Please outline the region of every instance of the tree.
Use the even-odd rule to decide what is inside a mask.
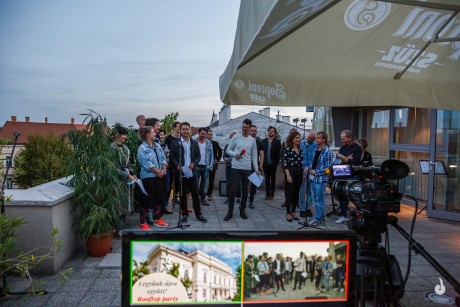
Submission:
[[[133,258],[133,266],[134,264],[132,279],[132,285],[134,285],[138,280],[147,275],[150,274],[150,271],[147,266],[148,266],[148,262],[146,261],[142,262],[141,260],[139,263],[135,260]]]
[[[166,132],[168,135],[172,130],[172,125],[175,120],[176,122],[178,115],[179,117],[179,112],[172,112],[172,113],[165,115],[164,119],[161,120],[161,126]]]
[[[237,287],[237,290],[233,298],[232,297],[232,301],[240,302],[241,300],[241,290],[242,272],[242,267],[241,265],[236,268]]]
[[[21,188],[28,188],[57,179],[65,176],[65,165],[66,159],[70,156],[72,151],[68,145],[51,133],[47,135],[30,135],[27,139],[27,143],[22,151],[18,153],[14,159],[15,167],[14,182]]]

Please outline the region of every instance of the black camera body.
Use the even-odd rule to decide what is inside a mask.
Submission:
[[[381,167],[376,167],[372,166],[368,167],[344,165],[332,165],[331,170],[333,180],[331,191],[334,198],[339,201],[350,201],[354,203],[357,209],[353,211],[352,215],[348,222],[348,228],[354,230],[367,241],[376,242],[380,242],[380,234],[385,232],[386,228],[388,213],[398,213],[400,209],[401,194],[397,191],[397,186],[388,180],[397,180],[406,177],[409,173],[409,167],[405,163],[398,160],[386,160]]]

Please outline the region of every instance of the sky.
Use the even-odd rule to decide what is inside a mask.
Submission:
[[[213,242],[211,243],[207,242],[161,242],[161,244],[170,248],[177,250],[181,248],[190,252],[197,250],[197,249],[224,262],[232,268],[233,273],[236,273],[236,268],[242,264],[242,242],[223,242],[219,243]],[[154,247],[158,245],[158,242],[134,242],[133,244],[132,253],[133,259],[139,262],[141,261],[145,261]]]
[[[205,126],[210,123],[212,112],[218,113],[223,104],[220,100],[218,83],[232,53],[240,0],[78,0],[1,0],[0,8],[0,126],[14,114],[22,122],[27,115],[33,122],[43,122],[46,116],[50,122],[68,122],[74,117],[79,124],[85,118],[78,115],[90,108],[107,117],[109,124],[118,122],[127,126],[135,124],[135,117],[140,114],[161,119],[170,112],[179,112],[179,120],[187,120],[194,126]],[[295,117],[306,117],[305,108],[283,108],[271,107],[271,117],[279,110],[281,115],[291,115],[291,119]],[[232,106],[232,118],[261,109],[261,106]]]
[[[300,257],[300,252],[302,252],[308,256],[314,255],[327,256],[328,254],[329,242],[272,242],[274,243],[266,242],[251,242],[245,244],[244,248],[245,258],[249,255],[254,255],[257,257],[265,252],[267,252],[269,256],[275,258],[276,254],[281,253],[285,257],[290,257],[294,259],[294,260]]]

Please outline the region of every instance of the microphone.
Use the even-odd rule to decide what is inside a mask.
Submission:
[[[240,155],[242,155],[247,151],[245,149],[242,149]]]

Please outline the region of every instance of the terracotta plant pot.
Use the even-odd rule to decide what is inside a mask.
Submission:
[[[101,234],[100,238],[98,240],[97,235],[94,234],[89,237],[86,242],[87,249],[89,256],[96,257],[102,257],[108,254],[112,249],[112,233],[104,233],[106,234]]]

